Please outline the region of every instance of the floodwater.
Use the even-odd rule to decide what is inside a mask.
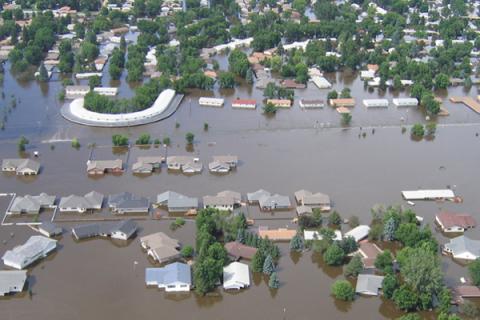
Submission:
[[[1,107],[9,106],[12,93],[19,102],[9,114],[5,130],[0,132],[2,158],[17,156],[16,141],[21,134],[32,140],[26,154],[39,150],[42,173],[37,177],[22,178],[0,174],[0,193],[14,192],[20,195],[44,192],[58,195],[81,194],[94,190],[107,194],[129,191],[144,196],[154,197],[158,193],[169,190],[200,197],[228,189],[244,193],[263,188],[273,193],[289,195],[293,203],[293,192],[302,188],[329,194],[337,211],[346,218],[356,214],[364,224],[371,221],[370,209],[377,204],[407,204],[401,199],[400,190],[451,187],[465,200],[462,204],[427,202],[417,202],[414,210],[433,226],[435,212],[446,210],[471,213],[480,220],[478,191],[480,151],[479,116],[462,105],[449,104],[445,93],[440,93],[451,116],[440,118],[436,136],[433,140],[411,141],[408,132],[402,134],[402,116],[407,124],[424,121],[424,115],[420,110],[395,108],[368,110],[361,105],[361,99],[378,95],[365,89],[360,79],[339,75],[328,75],[337,90],[349,85],[356,100],[351,129],[340,128],[340,115],[328,106],[322,110],[302,111],[296,102],[292,110],[281,110],[272,118],[266,118],[258,107],[256,111],[231,109],[229,101],[237,97],[263,99],[258,90],[241,87],[235,91],[215,92],[215,96],[223,96],[227,99],[224,108],[198,107],[198,97],[207,93],[198,91],[187,95],[177,113],[165,121],[140,127],[119,129],[90,128],[68,123],[59,114],[60,104],[55,99],[61,84],[53,81],[41,87],[35,82],[19,83],[7,73],[3,86],[5,95]],[[173,232],[169,230],[169,220],[137,221],[141,227],[136,239],[124,245],[101,239],[75,242],[69,231],[59,240],[59,251],[29,269],[32,295],[24,294],[2,299],[1,319],[84,319],[149,319],[167,314],[174,319],[311,319],[319,318],[364,319],[394,319],[400,314],[392,304],[377,297],[358,297],[353,303],[341,303],[330,297],[330,287],[335,280],[343,278],[341,269],[324,266],[321,258],[309,252],[292,256],[288,251],[288,244],[281,244],[282,254],[278,267],[281,289],[270,291],[262,276],[255,276],[249,289],[234,294],[219,290],[214,296],[198,297],[193,292],[185,295],[171,295],[144,285],[144,268],[152,265],[138,244],[138,237],[156,231],[163,231],[185,244],[194,244],[194,224],[191,220],[183,227]],[[206,166],[213,155],[236,154],[242,162],[234,172],[219,176],[207,172],[191,176],[169,173],[165,168],[150,176],[136,177],[129,169],[121,175],[89,178],[85,171],[90,152],[88,144],[109,145],[112,133],[125,133],[134,140],[143,132],[149,132],[153,138],[171,137],[172,145],[166,150],[162,147],[143,150],[134,148],[127,154],[119,154],[109,147],[96,147],[94,153],[97,159],[121,158],[128,161],[129,168],[137,156],[147,154],[174,155],[195,154]],[[295,212],[261,213],[256,207],[241,208],[260,225],[295,227],[291,221]],[[1,226],[0,231],[0,253],[26,241],[33,231],[22,226]],[[459,277],[467,275],[466,268],[447,257],[441,257],[448,285],[458,284]],[[308,89],[296,91],[296,97],[325,99],[328,90],[319,90],[310,84]],[[196,134],[193,151],[185,148],[185,134],[188,130]],[[78,151],[70,147],[69,139],[78,137],[82,146]],[[2,214],[8,205],[9,197],[0,197]],[[447,94],[462,95],[464,89],[452,87]],[[388,93],[384,97],[407,96],[406,92]],[[468,237],[480,239],[478,230],[467,232]],[[435,233],[441,244],[449,240],[446,236]],[[130,90],[123,79],[120,90]],[[208,131],[203,130],[204,121],[209,123]],[[73,223],[61,223],[67,230]],[[433,319],[435,315],[425,314],[425,318]],[[477,95],[474,87],[469,94]],[[313,128],[317,121],[323,125]]]

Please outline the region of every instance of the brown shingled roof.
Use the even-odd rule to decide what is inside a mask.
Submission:
[[[257,252],[257,248],[251,247],[243,244],[239,242],[233,241],[234,242],[229,242],[225,244],[225,248],[228,254],[236,259],[242,258],[245,259],[252,259],[256,252]]]

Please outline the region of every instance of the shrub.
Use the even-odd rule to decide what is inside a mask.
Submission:
[[[337,299],[345,301],[350,301],[354,300],[354,298],[355,294],[354,289],[350,283],[351,282],[349,282],[345,280],[338,280],[332,285],[331,289],[332,293]]]

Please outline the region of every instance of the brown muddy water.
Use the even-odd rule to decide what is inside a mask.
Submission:
[[[206,94],[197,91],[187,96],[177,113],[166,121],[140,127],[123,129],[103,129],[78,126],[63,120],[59,114],[59,103],[54,101],[61,84],[53,82],[41,88],[35,83],[19,83],[6,74],[4,85],[5,98],[0,105],[9,105],[12,93],[20,100],[9,115],[5,130],[0,133],[0,153],[2,158],[18,156],[15,141],[22,133],[33,142],[27,151],[40,150],[41,173],[38,177],[24,178],[0,174],[0,192],[14,192],[20,195],[44,192],[58,195],[81,194],[94,190],[107,194],[129,191],[144,196],[152,197],[161,192],[171,190],[198,197],[228,189],[246,193],[262,188],[277,193],[289,195],[293,203],[293,192],[302,188],[328,193],[342,217],[359,216],[362,223],[370,223],[370,210],[376,203],[406,205],[399,192],[407,189],[452,187],[464,200],[462,204],[427,202],[417,202],[414,210],[433,226],[434,216],[440,209],[471,213],[479,219],[480,200],[478,196],[480,149],[479,116],[463,106],[444,103],[452,115],[438,119],[440,125],[434,140],[411,141],[408,132],[402,135],[400,118],[404,117],[408,124],[424,120],[424,113],[415,109],[366,110],[361,104],[362,98],[379,96],[363,89],[363,83],[357,79],[335,75],[335,88],[340,90],[347,84],[358,102],[353,112],[352,128],[346,130],[339,127],[340,116],[327,106],[324,110],[302,111],[296,102],[292,110],[280,110],[274,118],[265,118],[259,109],[252,111],[231,109],[229,101],[237,97],[262,99],[261,92],[243,87],[233,92],[214,92],[218,96],[226,96],[226,105],[221,109],[198,107],[197,97]],[[169,317],[175,319],[333,319],[393,319],[399,315],[392,304],[377,297],[369,298],[359,297],[352,303],[339,303],[330,296],[330,286],[337,279],[343,278],[341,268],[331,268],[324,265],[321,258],[309,252],[292,256],[288,251],[288,244],[281,244],[282,254],[278,267],[281,289],[270,291],[263,277],[254,277],[251,288],[237,293],[229,293],[219,290],[215,296],[199,297],[192,293],[184,295],[171,295],[144,285],[144,268],[152,265],[138,244],[138,237],[156,231],[163,231],[185,244],[194,244],[194,221],[173,232],[168,229],[169,221],[138,221],[141,228],[136,238],[125,245],[102,239],[75,242],[69,231],[60,239],[58,252],[30,268],[30,285],[33,295],[25,294],[1,299],[0,319],[148,319]],[[241,162],[235,173],[219,176],[205,172],[192,176],[168,173],[165,168],[150,176],[136,177],[129,169],[138,155],[165,153],[172,155],[195,154],[206,167],[212,155],[237,154]],[[141,132],[149,132],[153,138],[168,136],[173,140],[170,148],[132,149],[129,154],[117,154],[111,147],[95,149],[95,157],[99,159],[121,158],[128,161],[128,170],[120,176],[108,176],[92,179],[85,174],[86,162],[90,156],[89,143],[109,144],[112,133],[127,133],[133,141]],[[262,213],[255,207],[246,207],[245,213],[256,220],[256,225],[293,226],[294,211]],[[0,229],[0,253],[22,243],[34,233],[27,227],[3,225]],[[466,268],[447,257],[441,257],[448,285],[454,285],[467,273]],[[297,91],[296,97],[325,98],[327,93],[309,85],[309,89]],[[185,148],[184,134],[191,130],[196,136],[193,151]],[[78,136],[82,145],[79,150],[72,149],[68,140]],[[0,196],[0,206],[3,214],[10,198]],[[469,237],[480,239],[480,235],[476,229],[466,232]],[[454,88],[447,92],[451,95],[462,95],[462,88]],[[317,120],[330,128],[313,128]],[[441,244],[449,239],[437,232]],[[203,122],[209,122],[209,131],[203,130]],[[130,90],[123,80],[120,90]],[[397,93],[387,93],[386,98],[391,99]],[[424,314],[425,318],[434,319],[434,314]],[[61,223],[67,230],[73,223]],[[469,94],[477,94],[474,87]]]

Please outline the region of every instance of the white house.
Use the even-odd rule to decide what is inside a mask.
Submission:
[[[200,98],[199,99],[199,105],[206,106],[218,107],[222,107],[224,103],[224,99],[220,98],[212,98],[206,97],[202,97]]]
[[[357,242],[367,237],[370,230],[370,227],[367,225],[360,225],[345,233],[344,237],[353,237]]]
[[[237,262],[232,262],[227,266],[223,268],[223,286],[225,290],[235,289],[238,290],[250,286],[250,282],[249,265]]]
[[[190,291],[191,287],[191,270],[189,265],[182,263],[177,262],[164,266],[166,267],[161,268],[146,268],[145,277],[145,281],[147,286],[156,286],[159,288],[163,288],[167,292],[186,292]]]
[[[382,276],[367,274],[359,274],[358,276],[355,293],[367,295],[376,296],[378,295],[378,291],[382,288],[382,284],[384,277]]]
[[[22,292],[27,278],[27,271],[21,270],[20,271],[14,270],[0,270],[0,296],[4,296],[10,293],[15,293]]]
[[[389,104],[388,100],[386,99],[364,99],[363,102],[364,106],[368,108],[387,108]]]
[[[50,239],[46,237],[36,235],[38,236],[31,236],[25,244],[16,247],[11,250],[6,251],[2,258],[5,265],[21,270],[36,261],[47,256],[49,253],[55,249],[57,245],[57,241]]]
[[[398,107],[405,107],[418,106],[418,99],[414,98],[394,98],[392,101],[395,106]]]
[[[114,96],[118,94],[118,88],[114,87],[96,87],[92,90],[95,92],[101,95],[110,96]]]
[[[304,239],[307,240],[322,240],[323,238],[323,236],[316,230],[304,230]],[[342,240],[342,234],[340,230],[335,230],[334,234],[335,234],[333,239],[334,241],[338,241]]]
[[[452,255],[453,258],[465,260],[474,260],[480,257],[480,240],[475,240],[465,237],[464,235],[451,239],[449,243],[445,244],[443,247],[443,251]]]

